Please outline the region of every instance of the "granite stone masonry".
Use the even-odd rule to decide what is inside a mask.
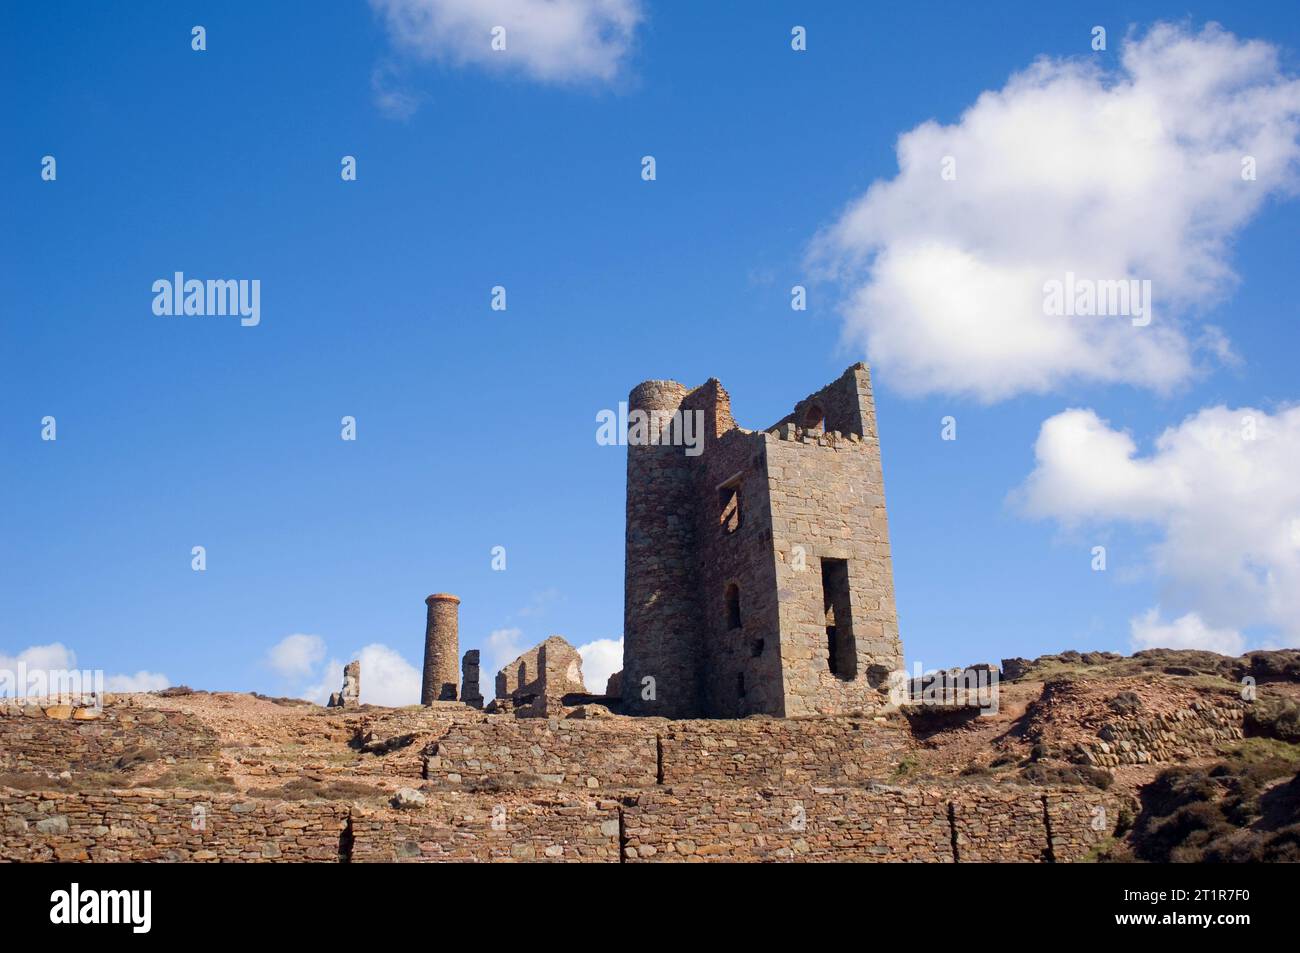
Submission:
[[[655,442],[628,440],[624,632],[623,709],[626,714],[734,718],[760,713],[781,716],[875,711],[886,704],[888,674],[903,664],[894,597],[880,453],[869,370],[859,362],[826,387],[797,403],[791,414],[763,432],[741,429],[732,418],[729,396],[716,379],[692,390],[672,381],[649,381],[635,387],[629,396],[629,425],[639,411],[669,435]],[[703,452],[690,457],[671,433],[687,413],[703,416]]]

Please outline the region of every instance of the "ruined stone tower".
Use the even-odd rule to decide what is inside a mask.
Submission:
[[[427,705],[437,701],[457,701],[457,685],[459,673],[458,616],[459,597],[444,593],[438,593],[426,597],[427,613],[421,703]]]
[[[623,702],[628,713],[674,717],[740,717],[755,713],[789,716],[871,709],[884,703],[888,673],[903,667],[894,597],[880,453],[869,369],[859,362],[832,383],[796,404],[793,413],[764,431],[749,431],[734,424],[726,391],[715,378],[692,390],[672,381],[648,381],[630,393],[627,480]],[[693,422],[703,422],[698,455],[687,455],[683,440]],[[633,439],[633,427],[649,418],[650,441]]]

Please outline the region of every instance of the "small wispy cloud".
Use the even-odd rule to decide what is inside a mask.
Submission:
[[[640,0],[371,0],[371,8],[381,17],[395,50],[421,60],[435,60],[459,67],[470,66],[496,72],[518,74],[538,82],[560,85],[613,83],[624,72],[637,28],[644,18]],[[408,117],[419,106],[419,98],[397,85],[391,66],[382,66],[371,76],[377,104],[387,114],[400,118]]]

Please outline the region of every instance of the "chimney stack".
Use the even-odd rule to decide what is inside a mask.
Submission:
[[[426,597],[427,613],[421,704],[429,705],[437,701],[456,701],[458,696],[457,690],[459,654],[458,641],[458,607],[461,599],[452,594],[438,593]]]

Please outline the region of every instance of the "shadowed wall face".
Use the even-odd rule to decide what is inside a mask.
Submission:
[[[458,617],[459,597],[439,592],[426,598],[427,616],[423,673],[421,692],[421,704],[427,705],[437,701],[455,701],[458,697],[457,685],[459,674]]]
[[[627,470],[623,701],[627,713],[685,718],[699,713],[701,703],[699,658],[703,638],[695,584],[695,497],[690,460],[679,445],[634,445],[628,441]],[[637,410],[670,414],[679,409],[689,389],[673,381],[649,381],[638,386],[629,396],[629,414]]]

